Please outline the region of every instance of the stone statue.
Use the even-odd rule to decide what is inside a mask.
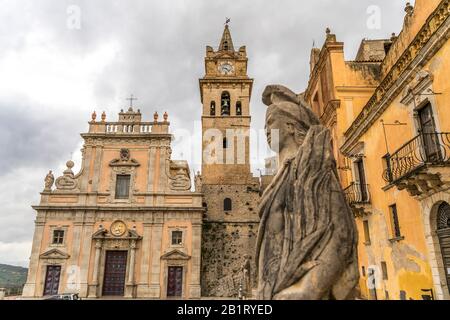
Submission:
[[[45,186],[44,190],[47,191],[51,191],[51,189],[55,180],[54,176],[51,170],[50,170],[48,174],[46,175],[45,180]]]
[[[275,152],[279,152],[279,170],[271,183],[263,193],[259,207],[260,223],[257,242],[256,260],[258,275],[258,299],[296,300],[349,299],[353,298],[359,277],[357,261],[357,231],[350,208],[346,202],[338,178],[336,166],[331,147],[329,130],[322,125],[305,102],[302,95],[297,95],[283,86],[267,86],[263,94],[263,103],[268,106],[266,117],[266,130],[268,143]],[[279,150],[273,148],[271,130],[279,130]]]
[[[251,276],[251,268],[250,255],[246,254],[245,256],[244,254],[244,263],[242,267],[243,279],[244,288],[243,288],[245,296],[247,297],[251,297],[252,293]]]
[[[202,178],[200,172],[197,172],[197,173],[194,178],[195,190],[197,192],[202,192]]]

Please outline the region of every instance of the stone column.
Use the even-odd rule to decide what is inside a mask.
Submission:
[[[89,293],[88,297],[91,298],[97,298],[98,296],[98,287],[99,283],[98,280],[100,265],[100,260],[102,248],[102,240],[98,239],[95,244],[95,251],[94,266],[93,273],[92,282],[89,286]]]
[[[81,247],[80,271],[80,297],[87,297],[88,295],[89,264],[91,252],[92,237],[93,233],[94,225],[94,221],[90,222],[86,222],[83,227],[83,233]]]
[[[128,272],[128,281],[127,281],[125,297],[128,298],[134,298],[135,296],[134,292],[135,290],[134,278],[135,266],[136,243],[136,240],[132,240],[130,244],[130,256]]]
[[[147,297],[149,293],[149,280],[150,252],[152,224],[146,221],[143,225],[144,230],[143,231],[143,237],[141,243],[141,265],[137,288],[137,297]]]
[[[201,222],[194,222],[192,226],[192,246],[191,265],[191,269],[189,289],[189,294],[188,298],[197,299],[201,297],[200,275],[201,253]]]
[[[32,246],[30,259],[30,263],[28,272],[27,281],[24,287],[23,291],[22,296],[27,297],[33,297],[40,294],[36,292],[36,279],[39,272],[39,259],[41,248],[41,244],[43,236],[45,223],[45,213],[38,212],[37,217],[35,223],[35,229]]]
[[[150,297],[156,298],[160,298],[161,292],[160,276],[161,272],[161,258],[162,232],[163,229],[162,216],[157,223],[155,223],[152,229],[152,245],[151,243],[152,251],[151,249],[152,255],[151,265],[150,282]]]

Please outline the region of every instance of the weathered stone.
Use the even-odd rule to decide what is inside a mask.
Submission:
[[[271,130],[279,130],[279,150],[280,167],[277,174],[262,196],[259,209],[261,219],[258,234],[256,260],[258,267],[258,299],[292,299],[299,300],[346,299],[351,297],[359,278],[357,262],[357,232],[353,218],[338,179],[335,160],[332,154],[329,130],[321,125],[318,119],[306,105],[301,95],[297,95],[283,86],[268,86],[263,94],[263,102],[269,107],[266,116],[267,138],[271,145]]]

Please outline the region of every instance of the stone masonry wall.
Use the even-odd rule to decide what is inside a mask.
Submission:
[[[259,190],[255,189],[253,184],[248,185],[204,185],[202,189],[207,210],[206,216],[203,222],[202,239],[202,257],[201,276],[202,296],[223,297],[237,297],[242,275],[242,270],[245,260],[245,255],[250,255],[251,267],[252,285],[255,286],[256,280],[254,259],[255,255],[255,248],[259,222],[257,207],[259,199]],[[223,200],[229,197],[232,201],[232,210],[228,212],[223,211]]]

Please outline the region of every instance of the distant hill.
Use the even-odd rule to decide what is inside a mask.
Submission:
[[[22,267],[3,264],[0,264],[0,288],[14,288],[21,287],[26,283],[27,273],[28,269]]]

